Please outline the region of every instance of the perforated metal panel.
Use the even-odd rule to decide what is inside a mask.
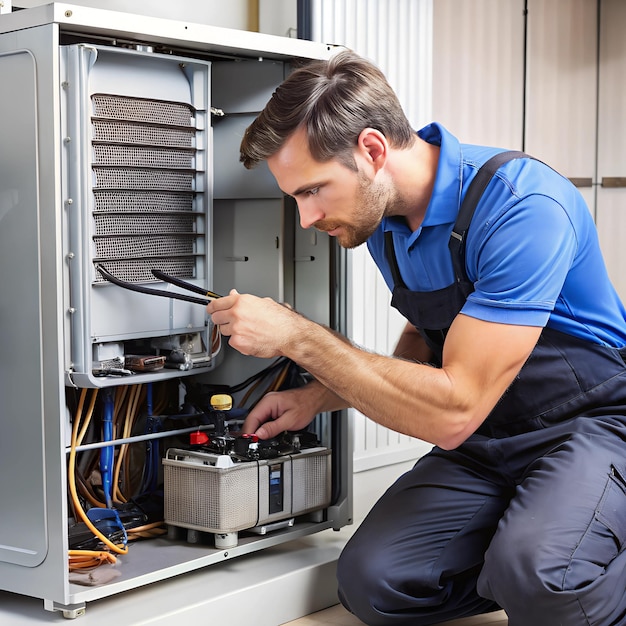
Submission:
[[[293,457],[292,461],[293,465],[293,509],[301,513],[315,510],[329,503],[331,495],[329,481],[331,457],[329,451],[320,451],[319,453],[308,455],[304,457]]]
[[[129,211],[138,212],[144,211],[148,212],[167,211],[192,211],[193,192],[185,194],[168,192],[163,190],[152,190],[148,191],[132,190],[117,191],[109,189],[101,190],[95,189],[94,194],[96,216],[99,211],[108,213]]]
[[[170,232],[182,232],[193,233],[194,225],[193,216],[175,214],[139,215],[134,216],[132,222],[123,215],[114,212],[101,215],[94,214],[95,229],[96,235],[132,235],[138,233],[149,233],[154,234]]]
[[[156,268],[182,278],[195,278],[195,256],[198,250],[197,239],[203,236],[196,227],[196,216],[193,212],[193,197],[196,190],[194,168],[196,133],[193,108],[187,104],[99,93],[92,95],[94,202],[94,260],[126,282],[154,282],[151,270]],[[95,277],[96,282],[103,282],[98,272]]]
[[[229,468],[215,467],[215,455],[186,450],[170,449],[163,460],[164,470],[165,521],[170,525],[216,533],[234,532],[267,523],[321,509],[330,504],[330,476],[331,450],[324,448],[305,450],[301,454],[281,457],[276,459],[244,462]],[[283,510],[271,513],[269,509],[270,491],[270,466],[283,465]]]
[[[106,144],[99,145],[95,143],[94,150],[95,162],[102,166],[112,165],[134,167],[140,166],[145,167],[154,167],[191,168],[193,164],[193,152],[188,150],[167,149],[167,150],[157,148],[126,146],[114,146]]]
[[[233,532],[252,527],[257,523],[258,515],[257,499],[258,489],[258,469],[256,463],[244,464],[228,469],[224,469],[202,464],[201,458],[189,451],[185,453],[181,451],[164,459],[164,477],[167,488],[164,506],[164,515],[166,522],[170,524],[207,532]]]

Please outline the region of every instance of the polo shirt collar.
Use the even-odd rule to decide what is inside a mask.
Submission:
[[[461,173],[462,163],[461,145],[457,139],[441,125],[436,123],[431,123],[417,132],[418,136],[427,142],[441,147],[433,192],[422,225],[413,236],[417,237],[422,227],[435,226],[455,222],[459,210],[462,179]],[[398,231],[406,231],[406,224],[403,218],[392,218],[383,219],[385,230]]]

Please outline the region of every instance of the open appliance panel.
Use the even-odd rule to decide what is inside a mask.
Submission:
[[[139,384],[173,384],[173,402],[182,402],[190,385],[233,385],[267,367],[265,361],[243,357],[224,344],[216,349],[213,330],[201,306],[129,291],[103,281],[98,263],[131,283],[175,290],[145,273],[157,266],[171,274],[181,271],[186,281],[224,294],[231,287],[288,302],[315,320],[345,331],[344,258],[327,238],[299,231],[294,205],[283,197],[265,166],[248,173],[237,161],[241,133],[296,62],[331,54],[328,46],[84,8],[53,4],[0,17],[0,77],[13,88],[0,109],[0,126],[15,147],[10,155],[3,148],[0,193],[0,262],[20,267],[19,280],[4,279],[5,300],[25,302],[29,315],[3,308],[2,341],[21,358],[1,365],[3,438],[13,444],[0,461],[0,494],[12,507],[0,524],[0,588],[44,599],[44,607],[75,617],[91,601],[253,552],[329,528],[339,528],[351,521],[351,457],[346,415],[319,415],[313,427],[322,447],[333,453],[327,469],[331,482],[323,510],[267,535],[245,536],[228,553],[204,542],[193,544],[162,537],[134,544],[119,579],[91,588],[72,583],[67,572],[68,526],[72,519],[67,500],[69,441],[74,419],[68,398],[84,392],[107,394]],[[147,349],[165,352],[179,348],[191,354],[193,366],[186,370],[166,369],[124,377],[101,374],[104,362],[118,360],[131,351]],[[183,135],[184,146],[146,140],[155,127],[162,134]],[[96,436],[87,445],[105,448]],[[140,140],[127,141],[137,130]]]
[[[214,366],[210,324],[200,305],[130,291],[109,283],[100,272],[100,267],[127,283],[169,288],[150,274],[154,268],[207,289],[211,289],[210,243],[211,161],[209,98],[210,63],[128,49],[82,44],[61,46],[63,136],[65,159],[64,196],[67,238],[64,253],[67,277],[66,328],[66,373],[69,384],[79,386],[106,386],[120,383],[116,377],[107,376],[107,372],[125,373],[125,356],[139,352],[168,354],[173,348],[189,356],[188,372],[207,370]],[[164,372],[148,377],[162,380]]]

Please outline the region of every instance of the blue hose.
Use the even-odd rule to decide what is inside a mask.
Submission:
[[[100,470],[106,505],[109,509],[113,507],[112,496],[112,483],[114,452],[114,448],[111,444],[103,447],[100,452]],[[107,389],[104,396],[103,429],[103,442],[109,442],[113,440],[113,424],[114,402],[114,394],[112,389]]]

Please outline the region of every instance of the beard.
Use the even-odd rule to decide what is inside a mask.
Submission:
[[[353,217],[350,222],[331,220],[321,220],[312,225],[318,230],[328,232],[341,228],[340,232],[336,236],[337,241],[343,248],[352,249],[357,247],[364,243],[376,230],[385,216],[394,213],[399,203],[394,189],[383,181],[379,182],[372,181],[359,171],[357,191],[354,206]]]

